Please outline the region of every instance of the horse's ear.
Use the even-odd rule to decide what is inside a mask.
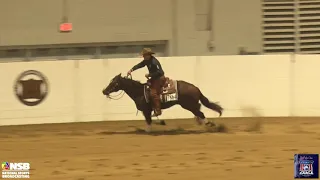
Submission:
[[[121,72],[119,75],[118,73],[118,77],[121,77]]]

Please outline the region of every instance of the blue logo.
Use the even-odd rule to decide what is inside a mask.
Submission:
[[[300,179],[303,178],[314,178],[318,179],[319,177],[319,155],[317,154],[295,154],[294,157],[294,178]]]

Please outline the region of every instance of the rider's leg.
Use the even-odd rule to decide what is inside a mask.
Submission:
[[[160,82],[160,91],[161,89],[165,84],[167,80],[168,79],[164,76],[162,76],[159,78],[160,80],[159,84]]]
[[[155,112],[154,116],[158,116],[162,114],[161,109],[161,104],[160,97],[156,90],[155,89],[151,89],[151,93],[153,105]]]
[[[161,109],[160,93],[161,89],[161,84],[159,83],[161,83],[160,79],[156,79],[152,81],[151,88],[151,94],[153,101],[153,106],[155,110],[155,112],[154,116],[158,116],[162,114]]]

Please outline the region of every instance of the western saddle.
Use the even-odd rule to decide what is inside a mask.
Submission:
[[[177,81],[173,80],[167,77],[165,79],[165,82],[163,86],[161,91],[160,96],[162,102],[166,102],[169,101],[167,97],[168,96],[176,95],[175,96],[177,99],[178,95]],[[147,84],[144,89],[144,93],[146,101],[149,102],[150,100],[150,89],[148,85],[149,84]]]

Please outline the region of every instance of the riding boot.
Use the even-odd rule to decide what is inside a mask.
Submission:
[[[152,117],[158,116],[162,114],[161,109],[160,93],[161,89],[161,78],[156,78],[158,79],[152,79],[151,82],[151,94],[153,101],[154,115],[153,113]]]
[[[162,114],[161,109],[161,103],[159,95],[155,94],[154,95],[153,100],[154,114],[153,113],[152,117],[160,116]]]

